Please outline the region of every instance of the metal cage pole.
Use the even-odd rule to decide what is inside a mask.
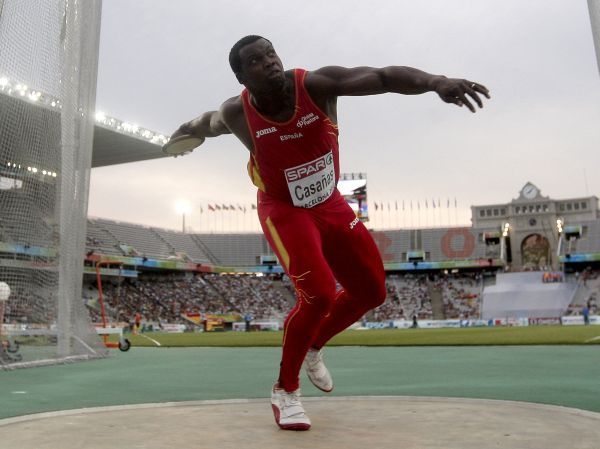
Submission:
[[[600,0],[588,0],[588,6],[591,24],[592,29],[592,33],[595,47],[597,63],[599,71],[600,73]]]

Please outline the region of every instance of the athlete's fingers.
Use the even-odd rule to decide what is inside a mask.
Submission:
[[[476,112],[476,110],[472,103],[469,100],[469,99],[464,92],[461,92],[457,97],[459,102],[467,106],[470,111],[472,112]]]
[[[478,84],[480,83],[471,82],[470,84],[470,88],[476,92],[483,95],[487,98],[489,99],[490,98],[489,89],[487,89],[484,85]]]

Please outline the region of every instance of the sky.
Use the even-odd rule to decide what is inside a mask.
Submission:
[[[384,67],[390,65],[411,66],[431,73],[476,81],[488,87],[492,96],[477,113],[443,103],[435,93],[407,96],[395,94],[338,98],[341,172],[366,172],[372,228],[444,226],[470,223],[470,205],[510,203],[528,181],[540,187],[542,195],[558,199],[600,195],[600,82],[586,0],[369,0],[246,1],[242,0],[103,0],[96,111],[169,135],[182,123],[217,107],[242,91],[228,64],[229,49],[243,35],[258,34],[271,40],[286,69],[297,67],[313,70],[327,65]],[[258,230],[257,220],[249,209],[257,194],[246,173],[248,151],[231,135],[209,139],[190,155],[92,169],[88,212],[90,216],[181,230],[184,217],[175,204],[187,201],[186,230],[197,232]],[[247,206],[248,213],[208,212],[209,203]],[[384,211],[375,211],[373,203],[384,204]],[[431,204],[435,199],[443,207],[433,210]]]

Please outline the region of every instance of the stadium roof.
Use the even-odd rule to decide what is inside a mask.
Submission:
[[[168,141],[168,137],[159,133],[108,116],[100,112],[96,112],[95,117],[92,163],[92,168],[125,163],[166,157],[161,150],[162,145]],[[48,111],[52,118],[55,113],[59,124],[58,116],[61,107],[60,100],[46,93],[34,90],[25,85],[0,75],[0,111],[18,118],[25,110],[27,115],[40,118],[42,120],[48,120]]]
[[[94,127],[93,153],[92,156],[92,168],[138,161],[167,157],[161,150],[162,143],[151,141],[126,132],[122,132],[118,129],[106,127],[97,123]]]

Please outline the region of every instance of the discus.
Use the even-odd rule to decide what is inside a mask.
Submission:
[[[163,153],[170,156],[176,156],[183,155],[189,153],[199,146],[204,142],[205,138],[186,134],[177,137],[169,140],[162,148]]]

